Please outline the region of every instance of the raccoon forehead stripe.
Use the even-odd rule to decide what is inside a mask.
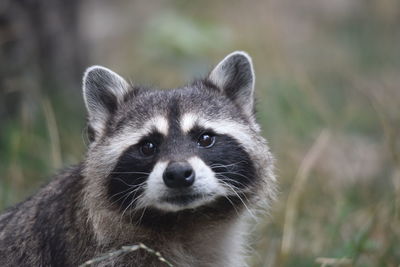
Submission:
[[[198,116],[192,113],[187,113],[183,115],[180,120],[181,128],[184,133],[187,133],[195,126],[198,119]]]
[[[198,126],[203,127],[201,128],[211,129],[217,133],[217,134],[221,134],[230,136],[244,145],[251,145],[253,142],[251,137],[250,128],[243,125],[235,121],[227,119],[214,119],[212,120],[203,118],[195,114],[191,113],[187,113],[182,116],[180,122],[182,131],[187,134],[193,127]]]
[[[151,132],[152,129],[155,129],[165,136],[169,135],[168,134],[168,130],[169,126],[168,121],[165,117],[161,116],[156,116],[145,123],[144,127],[143,127],[147,133]]]

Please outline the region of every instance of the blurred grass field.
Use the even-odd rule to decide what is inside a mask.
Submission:
[[[194,77],[204,76],[210,68],[232,50],[245,50],[252,56],[255,65],[258,109],[258,119],[276,157],[276,169],[280,186],[280,194],[269,215],[264,217],[255,225],[251,240],[252,256],[248,259],[251,266],[400,266],[400,2],[395,0],[363,1],[324,0],[217,1],[188,2],[184,1],[165,1],[137,2],[118,0],[111,3],[106,1],[83,1],[78,10],[79,34],[87,45],[80,52],[85,59],[84,65],[97,64],[107,66],[136,83],[165,88],[179,87]],[[35,79],[38,69],[34,49],[25,53],[22,60],[9,51],[14,41],[0,26],[1,55],[0,60],[0,211],[32,194],[59,168],[82,161],[86,148],[85,113],[79,85],[50,81],[56,78],[43,71],[41,79]],[[7,4],[0,7],[0,16],[8,11]],[[49,56],[64,58],[62,54],[53,53]],[[83,71],[82,66],[73,70],[79,73]]]

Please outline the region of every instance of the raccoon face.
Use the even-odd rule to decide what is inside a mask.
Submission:
[[[254,119],[254,75],[251,60],[248,55],[242,52],[236,52],[229,55],[214,68],[207,78],[182,88],[166,90],[157,90],[140,88],[129,85],[122,77],[108,69],[96,66],[89,68],[84,75],[83,84],[84,97],[89,116],[89,135],[91,142],[86,161],[85,174],[90,180],[91,194],[109,203],[111,207],[118,207],[122,213],[133,213],[139,210],[154,210],[166,213],[174,213],[206,207],[217,208],[223,203],[225,208],[234,209],[249,202],[259,189],[268,174],[270,165],[269,153],[264,141],[259,135],[259,129]]]

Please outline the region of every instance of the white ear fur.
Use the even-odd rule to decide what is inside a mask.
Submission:
[[[88,111],[89,119],[89,125],[94,131],[96,136],[104,130],[104,126],[110,114],[114,112],[126,93],[129,91],[129,84],[120,76],[116,73],[102,66],[91,66],[85,72],[83,78],[83,95],[85,104]]]
[[[235,51],[224,58],[210,73],[208,79],[219,88],[230,98],[238,104],[248,116],[252,116],[254,112],[254,94],[255,76],[251,57],[246,53],[242,51]]]

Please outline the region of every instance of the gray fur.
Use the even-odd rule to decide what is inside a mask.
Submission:
[[[241,107],[247,114],[249,116],[253,115],[254,111],[254,94],[255,76],[252,64],[252,61],[248,54],[244,52],[235,52],[230,54],[219,63],[211,72],[208,78],[223,91]]]
[[[93,128],[94,134],[84,162],[75,168],[65,170],[32,197],[0,215],[0,266],[75,266],[103,253],[123,246],[141,242],[158,251],[176,266],[245,266],[243,247],[247,230],[246,217],[258,207],[268,208],[275,194],[275,180],[273,172],[273,160],[266,142],[259,134],[259,127],[254,118],[253,104],[254,74],[250,57],[242,52],[236,52],[228,56],[213,70],[208,78],[178,89],[158,90],[130,87],[119,75],[102,67],[91,67],[84,75],[84,96],[89,115],[89,126]],[[251,181],[238,191],[242,197],[239,201],[234,194],[226,195],[235,202],[227,202],[225,198],[219,196],[212,202],[196,208],[172,212],[146,207],[148,211],[136,203],[123,210],[109,199],[109,177],[118,165],[123,154],[156,126],[170,142],[159,156],[159,161],[183,161],[193,156],[184,133],[179,133],[179,124],[184,114],[193,114],[200,120],[220,128],[231,142],[239,144],[237,151],[250,159],[253,170]],[[156,257],[142,251],[104,261],[97,266],[164,266]],[[159,125],[152,126],[152,122],[159,123],[165,120],[169,129]],[[143,196],[139,194],[138,199],[142,200]]]
[[[97,136],[103,129],[105,124],[110,116],[116,109],[118,104],[122,102],[124,94],[128,93],[129,87],[127,82],[121,77],[119,75],[108,69],[100,66],[93,66],[87,69],[83,77],[83,95],[88,113],[89,121],[89,125],[94,131]]]

